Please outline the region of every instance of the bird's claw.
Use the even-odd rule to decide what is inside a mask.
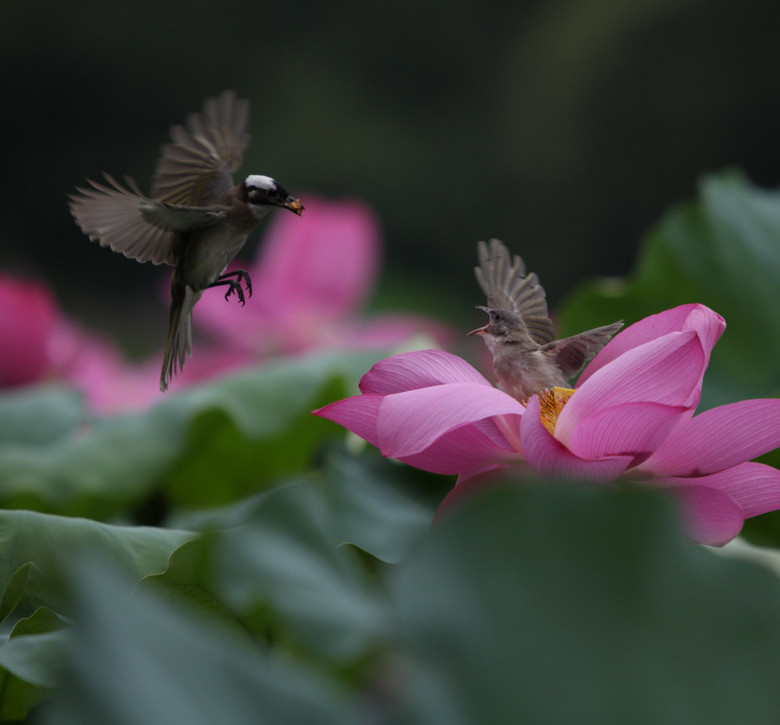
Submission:
[[[251,298],[253,292],[251,280],[249,273],[244,270],[235,270],[237,271],[227,273],[219,277],[215,283],[210,286],[219,286],[224,285],[229,286],[224,298],[228,301],[232,294],[235,294],[243,307],[246,302],[242,281],[246,286],[246,291]]]
[[[241,305],[245,307],[245,298],[243,289],[240,282],[234,281],[231,280],[228,284],[228,289],[225,295],[226,301],[229,301],[230,296],[235,293]],[[251,290],[250,295],[251,297]]]
[[[243,280],[246,286],[246,290],[249,296],[252,297],[253,291],[251,279],[249,273],[243,270],[239,270],[239,279]]]

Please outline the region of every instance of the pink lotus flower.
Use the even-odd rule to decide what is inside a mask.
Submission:
[[[66,382],[81,391],[90,410],[101,415],[145,410],[166,398],[159,390],[159,374],[161,355],[155,354],[140,362],[132,362],[126,359],[118,347],[109,340],[83,329],[73,322],[63,319],[53,332],[50,343],[52,364],[47,378]],[[235,351],[223,351],[206,349],[195,358],[178,378],[178,386],[182,389],[217,377],[247,364],[247,356]]]
[[[73,386],[81,391],[90,409],[96,413],[103,414],[144,409],[162,398],[158,385],[160,357],[156,355],[147,362],[135,364],[126,360],[117,346],[107,339],[85,330],[68,318],[59,307],[52,291],[44,283],[33,280],[21,280],[0,274],[0,389],[45,382],[60,381]],[[247,355],[233,351],[204,351],[187,369],[182,377],[182,385],[190,385],[247,363]]]
[[[594,359],[580,377],[575,391],[556,390],[533,396],[524,404],[498,390],[462,359],[444,352],[431,350],[396,355],[375,365],[361,380],[362,395],[336,402],[315,412],[350,429],[380,449],[382,453],[428,471],[460,476],[446,503],[485,483],[485,474],[521,466],[544,475],[608,483],[624,476],[655,486],[672,487],[680,495],[687,532],[694,541],[721,546],[740,532],[744,519],[780,508],[780,470],[750,460],[780,445],[780,399],[742,401],[694,415],[711,350],[725,329],[724,319],[703,305],[683,305],[647,318],[623,330]]]
[[[309,194],[306,198],[306,212],[302,217],[288,218],[278,214],[270,223],[256,260],[249,268],[254,288],[253,296],[242,310],[226,303],[221,294],[206,294],[198,305],[194,318],[196,325],[211,332],[221,343],[251,353],[256,359],[281,354],[289,355],[329,347],[344,349],[371,349],[403,343],[413,336],[422,333],[442,344],[448,335],[443,326],[426,319],[409,315],[380,316],[367,320],[358,320],[357,315],[375,285],[380,266],[381,234],[377,219],[367,206],[355,200],[328,201]]]
[[[59,312],[53,294],[43,285],[34,281],[17,280],[7,275],[0,275],[0,387],[13,387],[37,381],[47,374],[50,363],[49,340],[58,322]]]
[[[154,385],[154,372],[141,366],[132,365],[125,360],[118,348],[109,340],[83,329],[72,321],[62,318],[53,332],[50,343],[52,364],[48,374],[49,379],[64,381],[78,389],[83,395],[90,410],[102,414],[142,409],[152,404],[159,393],[158,386]]]

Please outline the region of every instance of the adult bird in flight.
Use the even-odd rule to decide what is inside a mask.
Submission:
[[[106,184],[89,181],[90,188],[77,188],[77,193],[70,196],[70,209],[79,227],[94,241],[139,262],[174,265],[171,289],[170,322],[161,371],[160,389],[166,391],[172,377],[183,368],[186,357],[192,353],[192,308],[209,287],[227,286],[226,300],[234,293],[243,306],[245,302],[243,283],[251,297],[251,279],[245,269],[225,273],[226,267],[238,253],[261,218],[274,208],[281,207],[300,215],[305,207],[280,184],[269,176],[252,174],[236,185],[231,176],[240,166],[250,139],[248,132],[249,102],[226,90],[219,97],[206,99],[201,113],[189,114],[185,124],[171,127],[171,143],[164,146],[156,167],[150,195],[143,194],[132,179],[127,178],[125,187],[106,173]]]

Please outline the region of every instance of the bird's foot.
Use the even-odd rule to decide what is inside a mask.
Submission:
[[[225,285],[229,288],[225,294],[225,299],[228,300],[232,294],[235,294],[242,305],[245,305],[246,300],[242,283],[246,284],[246,291],[251,298],[253,292],[251,280],[249,273],[245,270],[240,269],[223,274],[211,285],[212,287]]]
[[[235,293],[241,305],[245,307],[245,298],[243,289],[239,281],[232,280],[228,280],[224,282],[229,286],[225,295],[226,301],[229,301],[230,296]]]
[[[251,278],[248,272],[244,270],[237,270],[237,274],[240,280],[243,280],[246,286],[246,290],[249,296],[252,297],[253,291],[252,285]]]

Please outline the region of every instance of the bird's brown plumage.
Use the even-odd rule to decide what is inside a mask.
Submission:
[[[553,325],[547,310],[545,294],[535,273],[526,274],[525,265],[519,256],[513,256],[500,240],[491,239],[489,243],[478,242],[479,265],[475,268],[475,274],[489,304],[482,308],[489,316],[488,324],[469,333],[481,335],[492,354],[497,387],[521,401],[543,390],[555,387],[566,387],[571,379],[612,337],[622,326],[622,321],[559,340],[555,339]]]

